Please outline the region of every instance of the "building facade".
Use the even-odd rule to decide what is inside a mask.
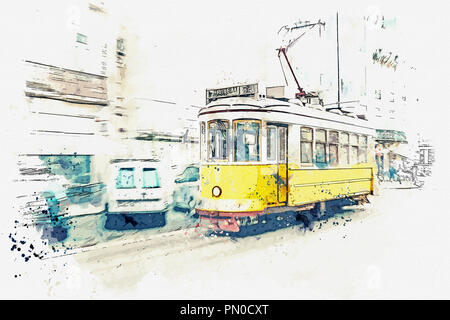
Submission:
[[[77,216],[102,212],[107,200],[104,179],[108,158],[115,145],[111,128],[106,119],[111,110],[116,111],[123,103],[124,60],[123,29],[111,10],[99,1],[80,1],[70,4],[46,1],[40,1],[27,6],[21,15],[27,28],[22,35],[23,44],[11,58],[10,62],[15,74],[14,83],[7,99],[12,116],[19,121],[13,130],[14,144],[12,150],[17,157],[17,208],[30,223],[58,225],[63,219]],[[57,234],[54,228],[49,231],[49,238],[63,239],[65,233]],[[113,124],[120,128],[122,123]]]
[[[27,222],[43,226],[48,238],[59,241],[68,236],[61,222],[76,217],[106,212],[108,200],[108,189],[116,186],[109,184],[111,163],[116,159],[158,159],[177,172],[183,170],[184,166],[198,161],[198,142],[197,107],[186,103],[156,98],[158,94],[141,88],[133,79],[139,79],[140,84],[155,75],[142,67],[146,57],[140,49],[138,36],[127,28],[127,18],[120,9],[120,5],[93,0],[79,0],[69,4],[50,1],[40,1],[26,7],[19,15],[25,28],[13,40],[18,43],[17,49],[8,56],[10,63],[10,74],[14,74],[7,97],[10,118],[17,123],[10,128],[10,135],[14,140],[11,151],[15,155],[17,175],[15,186],[16,194],[15,207]]]

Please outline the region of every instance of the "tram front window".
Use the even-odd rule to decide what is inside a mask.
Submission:
[[[229,122],[225,120],[213,120],[208,123],[208,132],[209,136],[208,145],[208,156],[209,160],[226,160],[228,152],[227,151],[227,144],[228,138]]]
[[[260,127],[260,123],[255,121],[245,121],[239,120],[234,123],[235,134],[234,147],[234,161],[238,162],[242,161],[246,162],[251,161],[260,161],[259,138]]]

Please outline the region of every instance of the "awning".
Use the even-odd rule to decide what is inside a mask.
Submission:
[[[415,152],[410,145],[406,144],[400,144],[400,145],[392,150],[392,152],[402,157],[405,157],[412,160],[415,158]]]
[[[407,142],[405,133],[401,131],[391,130],[386,130],[376,129],[377,136],[376,140],[380,142]]]

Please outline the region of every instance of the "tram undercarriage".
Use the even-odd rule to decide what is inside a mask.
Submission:
[[[365,194],[355,196],[308,204],[296,207],[272,207],[260,212],[217,212],[198,210],[197,211],[201,220],[200,226],[208,228],[214,233],[220,235],[243,237],[260,234],[288,227],[292,227],[299,226],[306,229],[312,230],[315,222],[327,219],[345,211],[345,207],[354,206],[360,206],[370,202]]]

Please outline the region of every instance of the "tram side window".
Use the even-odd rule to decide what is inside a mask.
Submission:
[[[277,128],[275,127],[268,127],[267,130],[267,160],[276,160],[276,140]]]
[[[351,152],[350,153],[350,164],[356,164],[358,161],[358,136],[355,134],[351,134],[350,137]]]
[[[359,136],[359,142],[358,157],[358,161],[361,163],[367,163],[367,136]]]
[[[246,121],[238,120],[234,122],[235,135],[234,133],[234,161],[244,161],[246,162],[251,161],[260,161],[259,139],[260,125],[260,121]]]
[[[326,131],[322,129],[317,129],[316,132],[316,141],[315,145],[316,157],[316,162],[319,163],[325,163],[326,161]]]
[[[204,151],[203,149],[205,145],[206,147],[206,137],[205,130],[206,132],[205,126],[205,122],[202,121],[200,125],[200,149],[199,147],[200,153],[200,160],[204,161]]]
[[[339,140],[339,135],[337,131],[330,131],[329,134],[329,162],[330,166],[337,166],[339,157],[338,154],[339,146],[338,148]]]
[[[285,161],[286,159],[286,128],[282,127],[281,126],[278,130],[279,136],[279,140],[278,138],[279,144],[279,160],[281,161]]]
[[[345,132],[342,132],[340,135],[340,145],[339,152],[340,150],[339,159],[339,163],[342,165],[349,164],[349,134]]]
[[[313,141],[313,129],[305,127],[301,127],[301,163],[312,163],[313,155],[313,151],[312,147]]]
[[[227,160],[227,146],[228,138],[229,122],[225,120],[213,120],[208,123],[209,142],[208,145],[208,156],[209,160]]]

